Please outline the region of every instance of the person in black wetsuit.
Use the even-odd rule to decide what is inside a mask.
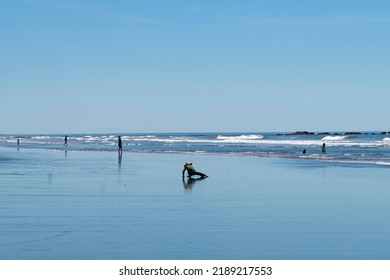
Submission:
[[[184,168],[182,172],[182,176],[184,179],[185,173],[186,170],[188,174],[189,179],[190,178],[195,175],[201,176],[201,178],[207,178],[208,176],[206,174],[199,172],[196,171],[194,167],[193,167],[191,162],[186,162],[184,166]]]
[[[122,154],[122,141],[120,136],[118,136],[118,153]]]
[[[326,151],[326,145],[324,142],[321,149],[322,153],[324,153],[325,155]]]

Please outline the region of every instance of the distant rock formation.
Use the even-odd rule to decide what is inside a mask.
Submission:
[[[315,135],[315,133],[306,131],[296,131],[296,132],[289,134],[285,134],[288,135]]]

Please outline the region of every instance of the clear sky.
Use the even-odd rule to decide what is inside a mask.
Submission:
[[[308,130],[313,131],[390,130],[390,1],[306,0],[235,0],[114,0],[0,0],[0,133],[70,133],[143,132],[228,132],[285,131]]]

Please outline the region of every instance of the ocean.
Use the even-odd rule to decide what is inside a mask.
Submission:
[[[163,153],[190,154],[199,154],[264,157],[300,159],[308,159],[324,162],[329,162],[345,164],[367,164],[377,166],[390,166],[390,132],[308,132],[285,132],[275,133],[263,132],[241,133],[224,133],[220,132],[208,133],[138,133],[96,134],[68,134],[67,151],[116,151],[118,134],[122,139],[124,152]],[[19,148],[64,150],[64,135],[39,134],[33,135],[4,135],[0,136],[0,147],[17,147],[17,138],[20,142]],[[322,153],[321,148],[323,142],[327,146],[326,153]],[[306,150],[305,155],[302,150]]]

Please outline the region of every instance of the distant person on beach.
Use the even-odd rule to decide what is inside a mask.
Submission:
[[[17,141],[17,145],[19,148],[20,141],[18,137]]]
[[[326,145],[327,144],[323,143],[322,148],[322,153],[326,154],[324,153],[326,153]]]
[[[68,138],[67,135],[66,135],[64,139],[64,145],[67,146],[68,139],[66,138]]]
[[[188,177],[190,178],[195,175],[201,176],[201,178],[207,178],[208,176],[206,174],[199,172],[196,171],[191,162],[186,162],[184,166],[184,168],[182,172],[182,176],[184,179],[185,173],[186,170],[188,174]]]
[[[308,153],[307,152],[305,148],[302,152],[304,154]]]
[[[118,153],[122,154],[122,141],[120,136],[118,136]]]

